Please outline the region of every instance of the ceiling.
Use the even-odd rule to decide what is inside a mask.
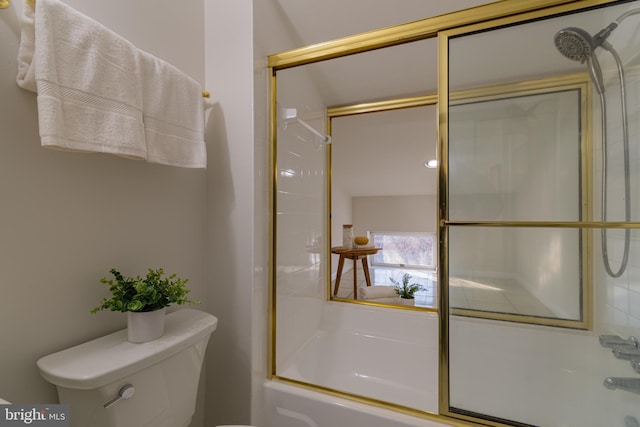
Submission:
[[[338,0],[275,0],[277,5],[288,22],[291,31],[300,47],[327,41],[368,31],[444,14],[454,11],[492,2],[487,0]]]
[[[435,92],[437,85],[437,43],[435,39],[430,39],[321,62],[304,66],[314,74],[314,82],[328,107]],[[328,0],[275,0],[287,25],[294,42],[300,47],[311,45],[386,27],[406,23],[492,2],[485,0]],[[285,69],[280,75],[287,75]]]

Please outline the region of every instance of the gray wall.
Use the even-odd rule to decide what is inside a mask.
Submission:
[[[113,266],[128,274],[143,274],[148,267],[161,267],[189,278],[193,297],[204,301],[201,309],[207,310],[205,264],[206,236],[203,232],[207,214],[206,172],[149,164],[108,155],[54,151],[40,147],[35,94],[20,89],[15,83],[17,50],[19,41],[18,23],[23,3],[14,1],[9,9],[0,11],[0,147],[0,270],[2,274],[0,281],[0,396],[16,403],[57,402],[56,389],[41,378],[36,367],[37,358],[124,327],[125,315],[105,311],[95,315],[88,313],[108,292],[99,281]],[[67,0],[68,4],[108,26],[141,48],[172,63],[199,81],[204,81],[204,29],[202,1],[188,2],[176,8],[174,3],[158,0],[151,5],[141,1],[117,0],[108,2]]]

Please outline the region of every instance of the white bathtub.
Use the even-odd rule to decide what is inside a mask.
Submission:
[[[387,402],[431,413],[438,413],[438,322],[436,313],[403,310],[348,304],[334,304],[326,304],[320,328],[288,360],[278,364],[277,376],[317,385],[334,390]]]
[[[304,388],[276,381],[267,381],[264,386],[265,407],[263,427],[447,427],[448,425],[422,418],[410,416],[405,414],[336,397]]]

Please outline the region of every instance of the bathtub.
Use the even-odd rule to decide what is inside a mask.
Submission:
[[[263,427],[446,427],[450,425],[389,410],[352,401],[277,381],[267,381],[264,385],[264,420]]]
[[[363,397],[382,401],[431,413],[438,413],[438,321],[436,313],[339,303],[330,303],[325,306],[320,326],[302,346],[286,360],[278,363],[277,376]]]

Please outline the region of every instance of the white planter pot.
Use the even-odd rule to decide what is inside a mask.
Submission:
[[[163,308],[158,310],[149,312],[127,312],[127,327],[128,341],[134,343],[142,343],[154,340],[162,336],[164,331],[166,308]]]
[[[400,297],[398,298],[400,306],[401,305],[408,306],[414,306],[415,304],[415,299],[413,298],[407,299],[409,298],[402,298]]]

